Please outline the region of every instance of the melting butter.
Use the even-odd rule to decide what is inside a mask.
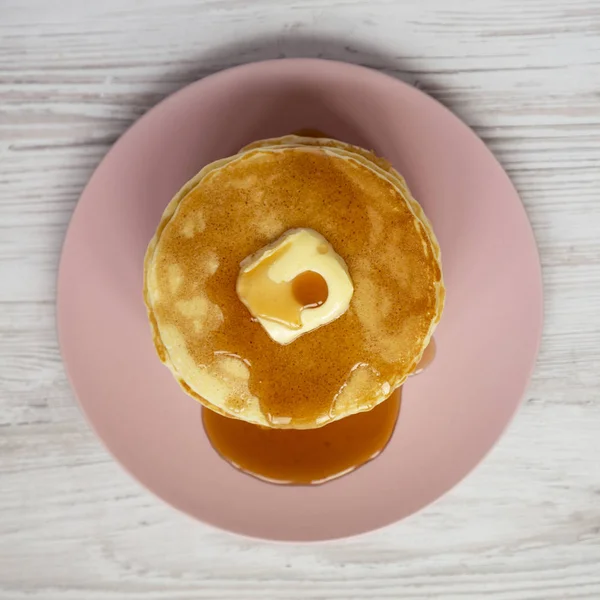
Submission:
[[[340,317],[348,308],[354,290],[346,264],[323,236],[311,229],[293,229],[285,233],[277,240],[243,261],[237,282],[236,291],[240,299],[273,340],[281,344],[288,344],[299,337]]]

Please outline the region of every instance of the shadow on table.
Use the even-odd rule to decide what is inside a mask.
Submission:
[[[435,97],[435,90],[439,87],[436,82],[424,80],[427,76],[404,65],[404,59],[400,54],[392,55],[367,42],[340,37],[286,33],[285,37],[281,35],[262,36],[258,39],[249,38],[199,53],[197,57],[192,56],[182,67],[166,71],[164,75],[165,80],[174,86],[166,92],[169,94],[186,85],[211,74],[230,67],[265,60],[288,58],[317,58],[340,61],[367,67],[391,75],[427,92]]]

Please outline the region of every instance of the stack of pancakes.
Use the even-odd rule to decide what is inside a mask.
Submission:
[[[384,160],[366,150],[331,139],[289,136],[252,143],[235,155],[209,164],[184,186],[167,207],[145,257],[144,296],[158,354],[187,393],[215,412],[272,428],[308,429],[318,427],[358,412],[369,410],[386,399],[414,370],[430,340],[442,312],[445,295],[440,262],[440,250],[430,224],[418,203],[413,199],[402,177]],[[236,295],[236,283],[242,261],[290,229],[309,228],[322,234],[346,263],[355,289],[349,308],[340,318],[283,346],[273,341]]]

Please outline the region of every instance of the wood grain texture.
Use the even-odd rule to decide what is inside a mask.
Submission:
[[[0,599],[80,600],[289,599],[323,600],[465,598],[507,600],[600,599],[600,85],[600,4],[595,0],[465,0],[449,3],[442,0],[168,0],[80,2],[64,0],[0,0]],[[55,335],[54,308],[56,270],[63,236],[76,200],[95,166],[122,131],[164,96],[201,76],[232,65],[276,56],[322,56],[367,65],[405,79],[439,99],[476,130],[502,162],[522,195],[539,243],[545,277],[546,327],[539,363],[523,407],[509,431],[482,466],[447,496],[417,515],[393,527],[348,541],[315,545],[276,545],[246,540],[202,526],[162,504],[132,481],[110,458],[83,421],[65,379]]]

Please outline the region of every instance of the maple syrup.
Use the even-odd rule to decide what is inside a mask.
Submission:
[[[292,135],[303,137],[324,138],[330,138],[332,137],[323,132],[317,129],[309,128],[304,128],[294,131]]]
[[[223,416],[203,407],[202,412],[204,428],[213,447],[224,459],[240,470],[264,480],[281,484],[320,484],[352,471],[376,457],[384,450],[394,430],[400,407],[401,391],[397,390],[391,397],[368,412],[358,413],[316,429],[299,430],[266,428]]]
[[[292,281],[292,292],[297,302],[304,308],[315,308],[320,306],[326,302],[328,297],[328,286],[326,281],[320,274],[313,271],[306,271],[296,276]]]

